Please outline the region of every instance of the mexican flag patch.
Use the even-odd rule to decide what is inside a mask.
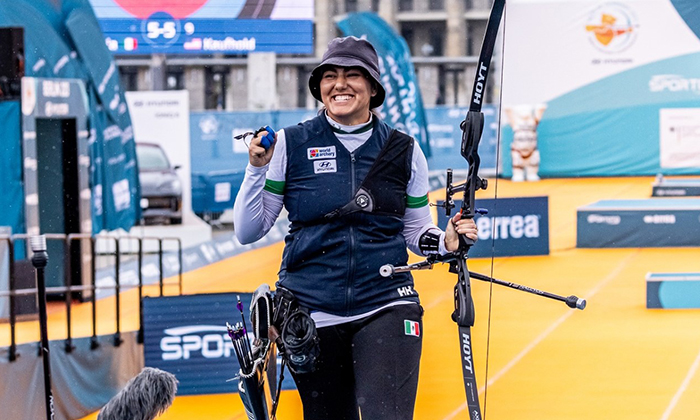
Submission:
[[[418,337],[420,336],[420,327],[418,322],[408,320],[404,320],[404,323],[405,335],[408,335]]]

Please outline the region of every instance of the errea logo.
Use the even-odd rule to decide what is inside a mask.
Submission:
[[[676,219],[675,215],[671,214],[655,214],[653,215],[646,215],[642,218],[645,224],[676,224]]]
[[[478,229],[478,236],[480,240],[495,239],[507,239],[536,238],[540,237],[540,215],[534,214],[518,215],[491,217],[485,216],[479,217],[476,221]]]

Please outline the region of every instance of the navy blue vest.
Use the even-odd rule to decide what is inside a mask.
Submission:
[[[278,285],[288,289],[308,308],[343,316],[349,316],[367,312],[399,299],[418,301],[410,273],[399,273],[389,278],[380,277],[379,269],[383,264],[406,265],[408,258],[405,240],[402,234],[407,184],[411,174],[412,146],[392,159],[392,168],[381,179],[381,192],[374,192],[393,199],[384,201],[381,213],[357,212],[327,221],[322,216],[342,207],[352,199],[390,135],[392,129],[376,117],[372,136],[351,154],[335,136],[325,116],[321,115],[296,126],[285,128],[287,157],[284,204],[289,213],[290,231],[286,238]],[[393,203],[390,209],[386,202]]]

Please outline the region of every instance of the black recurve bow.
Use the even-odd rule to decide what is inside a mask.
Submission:
[[[475,321],[475,314],[471,291],[470,278],[488,282],[564,302],[568,307],[583,310],[587,302],[573,295],[565,297],[469,271],[467,265],[468,253],[474,241],[461,234],[459,249],[446,255],[434,254],[427,257],[425,261],[405,266],[398,267],[387,265],[381,267],[380,274],[387,277],[396,273],[416,270],[431,269],[436,262],[450,263],[450,272],[456,273],[458,277],[454,290],[454,311],[451,318],[458,324],[463,377],[470,420],[481,420],[482,416],[479,401],[472,348],[471,329]],[[446,184],[445,211],[449,219],[455,205],[452,198],[456,193],[464,192],[460,210],[462,218],[473,218],[477,213],[485,214],[486,210],[475,208],[475,192],[488,186],[487,180],[479,177],[478,173],[480,161],[478,149],[483,130],[484,117],[481,111],[486,94],[486,85],[496,40],[506,0],[494,0],[483,41],[479,58],[468,112],[465,119],[460,125],[462,132],[461,154],[469,164],[466,181],[461,184],[452,184],[453,174],[451,169],[447,169]]]
[[[452,171],[447,172],[445,209],[449,218],[454,205],[451,196],[462,189],[464,193],[460,212],[463,218],[473,218],[477,212],[486,213],[475,208],[475,191],[488,188],[486,180],[480,178],[478,173],[480,162],[478,147],[483,132],[484,116],[482,112],[482,104],[486,95],[486,85],[496,40],[505,5],[505,0],[494,0],[483,41],[477,67],[468,111],[465,119],[460,125],[462,132],[461,154],[468,162],[468,171],[465,183],[460,186],[452,186]],[[459,248],[450,264],[450,271],[457,274],[458,280],[454,290],[454,299],[455,309],[451,317],[458,324],[463,378],[465,388],[468,411],[470,420],[481,420],[482,416],[479,401],[472,348],[471,329],[475,321],[475,314],[471,291],[469,271],[467,265],[468,252],[474,242],[462,235]]]

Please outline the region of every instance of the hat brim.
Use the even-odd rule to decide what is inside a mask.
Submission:
[[[385,99],[386,93],[380,81],[380,77],[378,73],[368,68],[367,64],[360,60],[354,57],[340,56],[335,56],[327,59],[313,69],[309,78],[309,88],[312,96],[320,102],[322,102],[320,87],[320,81],[324,71],[328,66],[351,67],[359,67],[366,71],[371,78],[376,82],[377,93],[370,100],[370,109],[376,108],[382,105]]]

